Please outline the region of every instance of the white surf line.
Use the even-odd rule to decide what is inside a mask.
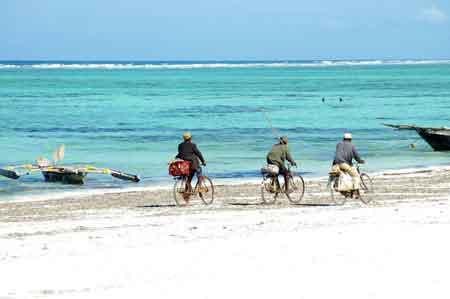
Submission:
[[[25,64],[15,64],[11,63],[5,64],[0,64],[0,69],[20,68],[23,69],[50,69],[54,70],[63,69],[93,69],[116,70],[141,69],[145,70],[186,69],[212,69],[223,68],[221,69],[234,68],[318,68],[364,66],[379,66],[402,65],[423,65],[446,64],[450,64],[450,60],[441,60],[325,60],[304,62],[292,61],[243,62],[239,63],[230,61],[218,62],[179,63],[154,63],[150,62],[146,63],[127,62],[109,63],[97,63],[93,62],[89,63],[80,63],[74,62],[60,63],[56,62]]]
[[[450,171],[450,166],[448,165],[439,165],[435,166],[429,166],[414,168],[389,169],[377,171],[372,173],[368,173],[374,176],[394,176],[403,175],[418,174],[433,173],[446,171]]]

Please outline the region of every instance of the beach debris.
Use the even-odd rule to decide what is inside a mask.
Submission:
[[[12,166],[7,166],[0,169],[0,175],[10,179],[16,180],[25,175],[28,175],[37,172],[41,172],[46,182],[60,182],[68,184],[78,184],[76,185],[84,184],[85,177],[90,173],[99,174],[106,174],[119,179],[134,182],[139,182],[140,180],[139,176],[108,168],[100,168],[89,165],[71,165],[67,166],[57,165],[64,157],[65,147],[61,144],[53,154],[53,161],[51,162],[47,159],[43,157],[36,158],[35,164],[27,164]]]

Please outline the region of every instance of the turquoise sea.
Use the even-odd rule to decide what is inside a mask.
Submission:
[[[15,181],[0,177],[0,199],[25,198],[33,195],[48,196],[67,191],[83,192],[98,189],[108,189],[167,184],[172,181],[167,174],[167,163],[175,154],[183,132],[189,130],[207,160],[209,175],[215,178],[245,180],[258,177],[267,152],[274,140],[267,117],[280,134],[289,135],[291,152],[300,165],[300,170],[307,176],[321,176],[326,175],[333,157],[335,145],[346,131],[353,133],[355,144],[368,163],[364,168],[368,171],[449,164],[449,153],[434,152],[415,132],[397,131],[382,126],[382,122],[431,126],[450,126],[450,61],[410,60],[385,61],[367,60],[363,61],[191,62],[135,62],[113,61],[84,62],[58,61],[0,61],[0,166],[31,163],[39,156],[51,157],[52,152],[60,143],[66,146],[65,164],[86,164],[117,169],[140,175],[144,179],[138,184],[123,182],[106,175],[89,175],[85,186],[69,186],[45,183],[39,174],[30,175]],[[408,147],[412,143],[416,144],[415,150]],[[266,117],[259,109],[266,111]]]

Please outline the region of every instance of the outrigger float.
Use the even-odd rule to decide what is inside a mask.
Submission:
[[[60,166],[56,164],[64,158],[64,145],[62,145],[54,152],[52,164],[49,160],[43,158],[39,158],[36,160],[36,164],[29,164],[13,166],[8,166],[0,169],[0,175],[12,179],[16,180],[25,175],[31,174],[35,172],[41,172],[46,182],[60,182],[68,184],[83,185],[86,177],[90,173],[111,175],[116,178],[123,180],[135,182],[139,182],[140,180],[139,176],[107,168],[98,168],[90,165],[76,166]]]
[[[388,124],[384,123],[385,126],[401,130],[413,130],[417,132],[435,151],[450,151],[450,128],[443,127],[439,128],[435,127],[420,127],[413,125],[398,125]]]

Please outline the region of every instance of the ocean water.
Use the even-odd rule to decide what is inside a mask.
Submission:
[[[51,157],[52,152],[60,143],[66,146],[65,164],[86,164],[116,169],[141,175],[143,181],[138,184],[120,181],[109,176],[89,174],[85,186],[72,186],[44,183],[40,174],[27,175],[16,181],[0,178],[0,200],[36,196],[53,196],[62,192],[76,192],[169,184],[172,180],[167,174],[167,162],[174,157],[183,132],[189,130],[207,160],[207,173],[215,179],[247,180],[258,177],[260,168],[265,162],[265,155],[275,141],[268,120],[280,134],[289,136],[291,152],[300,165],[300,171],[307,176],[322,176],[327,174],[334,154],[335,145],[346,131],[353,133],[355,145],[368,163],[363,167],[368,171],[449,164],[449,153],[435,152],[414,132],[393,130],[385,127],[381,123],[412,124],[427,126],[450,126],[450,61],[433,61],[403,60],[392,61],[361,61],[225,62],[120,62],[110,61],[88,62],[53,61],[49,62],[0,62],[0,166],[31,163],[39,156]],[[411,142],[416,145],[415,149],[410,149]]]

